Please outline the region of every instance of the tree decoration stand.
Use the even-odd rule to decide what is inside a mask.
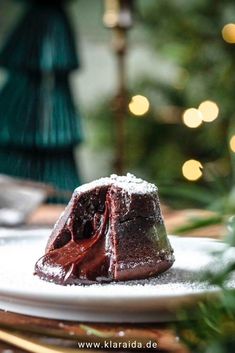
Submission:
[[[29,8],[6,42],[0,54],[0,66],[5,67],[9,73],[8,79],[0,93],[0,112],[1,118],[0,141],[0,172],[10,175],[50,183],[59,190],[71,191],[80,184],[73,152],[75,146],[79,144],[82,138],[80,120],[74,104],[69,82],[69,75],[71,71],[79,67],[72,31],[63,6],[64,1],[38,1],[29,1]],[[61,199],[55,201],[67,201]]]
[[[114,99],[113,108],[115,115],[116,137],[116,153],[114,163],[114,168],[117,174],[124,174],[125,164],[125,119],[127,114],[128,98],[127,88],[126,84],[127,80],[126,75],[126,65],[127,43],[127,31],[132,27],[133,21],[133,0],[105,0],[105,10],[103,20],[106,27],[113,30],[113,48],[117,61],[117,93]]]

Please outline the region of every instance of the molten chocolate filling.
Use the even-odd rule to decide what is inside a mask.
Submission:
[[[109,267],[110,267],[110,255],[108,238],[110,225],[109,224],[109,202],[107,197],[103,214],[99,212],[94,213],[93,218],[86,219],[82,227],[82,232],[76,226],[75,220],[71,222],[67,226],[66,233],[63,234],[63,243],[55,244],[55,249],[50,251],[38,260],[35,267],[35,271],[41,278],[63,285],[78,283],[88,283],[110,281],[112,280]]]

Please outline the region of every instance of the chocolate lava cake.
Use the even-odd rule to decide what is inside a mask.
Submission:
[[[126,176],[112,175],[78,187],[74,192],[68,205],[56,224],[48,241],[45,254],[37,262],[35,266],[35,274],[42,279],[63,285],[72,284],[88,284],[100,282],[120,281],[146,278],[160,273],[170,268],[174,261],[173,251],[167,237],[158,199],[157,187],[130,174]]]

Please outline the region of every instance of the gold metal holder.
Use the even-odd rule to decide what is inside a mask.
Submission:
[[[116,135],[116,153],[114,163],[114,169],[117,174],[123,174],[125,167],[125,120],[127,112],[128,99],[126,69],[126,60],[128,43],[127,40],[127,32],[133,25],[133,0],[105,0],[105,9],[103,18],[104,24],[107,28],[112,29],[112,46],[117,62],[117,92],[114,99],[113,106],[115,115]]]

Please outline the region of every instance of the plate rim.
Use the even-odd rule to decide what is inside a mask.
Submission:
[[[184,305],[194,306],[200,299],[210,296],[218,295],[221,291],[219,288],[201,288],[194,292],[187,293],[187,292],[157,294],[157,292],[149,291],[148,294],[142,292],[134,291],[130,293],[119,291],[114,295],[109,292],[101,291],[96,292],[95,288],[102,288],[102,285],[90,285],[89,287],[93,288],[89,293],[83,291],[89,286],[76,286],[83,290],[71,291],[67,290],[66,295],[64,291],[51,291],[50,288],[44,288],[42,292],[37,290],[33,291],[28,288],[14,288],[0,287],[0,309],[38,317],[47,317],[52,319],[94,322],[162,322],[171,321],[176,315],[177,308]],[[223,246],[227,245],[219,239],[207,238],[200,238],[170,235],[169,240],[174,238],[177,241],[190,241],[210,244],[215,243]],[[45,233],[31,237],[35,240],[42,237],[46,238]],[[6,235],[6,240],[16,239],[15,234],[13,237]],[[154,289],[152,283],[142,286]],[[51,283],[53,288],[62,286]],[[137,283],[130,287],[135,288],[140,285]],[[126,284],[122,281],[122,286]],[[116,284],[111,284],[114,288]],[[24,239],[28,238],[29,233]],[[138,317],[137,312],[141,314]],[[0,236],[0,240],[4,238]]]

